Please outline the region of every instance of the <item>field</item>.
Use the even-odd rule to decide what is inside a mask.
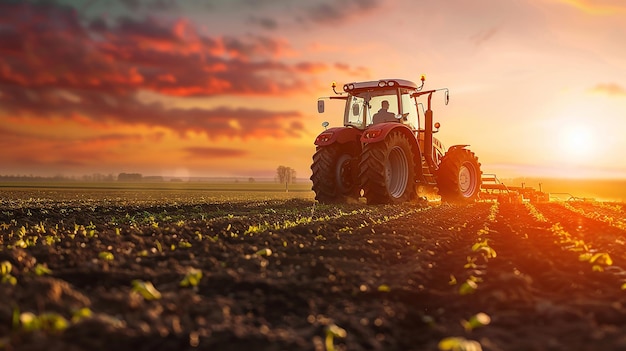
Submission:
[[[626,232],[626,209],[622,204],[605,202],[562,202],[511,204],[480,202],[464,206],[425,202],[400,205],[368,206],[361,203],[335,206],[316,204],[308,188],[295,186],[288,193],[274,185],[246,184],[237,189],[217,186],[146,185],[100,186],[25,185],[0,187],[0,350],[501,350],[626,350]]]

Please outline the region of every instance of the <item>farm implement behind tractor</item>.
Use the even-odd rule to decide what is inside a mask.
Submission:
[[[499,180],[495,174],[482,174],[482,181],[480,199],[482,200],[491,201],[495,200],[504,203],[519,203],[527,201],[533,203],[550,201],[550,193],[544,193],[541,189],[541,183],[539,191],[531,187],[526,187],[523,182],[521,187],[512,186],[508,186]]]
[[[343,86],[343,92],[337,92],[335,82],[332,86],[335,96],[318,99],[318,113],[324,113],[326,100],[340,100],[344,105],[343,126],[330,128],[328,122],[321,124],[327,129],[318,135],[315,141],[316,149],[311,167],[313,188],[319,203],[343,203],[353,201],[364,195],[368,204],[398,203],[416,199],[418,189],[436,189],[442,200],[449,202],[470,202],[478,199],[481,189],[482,177],[478,158],[464,144],[451,146],[446,150],[441,142],[433,136],[439,131],[440,123],[434,123],[431,99],[436,92],[443,92],[446,106],[449,100],[449,89],[423,90],[425,79],[422,75],[420,85],[408,80],[394,79],[350,83]]]

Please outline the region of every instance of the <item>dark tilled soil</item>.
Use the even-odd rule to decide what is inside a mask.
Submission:
[[[586,203],[507,204],[477,203],[469,205],[411,204],[383,206],[350,205],[324,206],[302,199],[237,202],[145,203],[92,201],[20,202],[4,200],[0,209],[0,262],[9,262],[15,282],[0,283],[0,349],[13,350],[377,350],[437,350],[446,346],[439,342],[450,337],[482,350],[626,350],[626,275],[622,268],[626,265],[624,213],[621,207]],[[132,287],[135,280],[152,283],[161,298],[148,300]],[[463,323],[478,313],[486,313],[491,323],[469,329]],[[183,287],[180,283],[193,268],[203,273],[198,285]],[[42,324],[29,328],[24,318],[31,312]],[[50,314],[67,322],[62,328],[44,320]],[[344,331],[345,335],[329,337],[330,330]],[[42,266],[51,269],[47,275],[38,271]],[[598,256],[591,262],[580,257]]]

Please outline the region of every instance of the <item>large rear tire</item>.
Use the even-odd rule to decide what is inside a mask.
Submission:
[[[312,188],[316,195],[315,198],[321,203],[327,204],[332,203],[345,203],[357,200],[360,194],[359,182],[357,178],[358,174],[358,150],[356,146],[349,144],[332,144],[327,146],[318,147],[313,157],[313,162],[311,166],[312,172],[311,179],[313,183]]]
[[[448,151],[443,157],[437,175],[437,184],[442,201],[449,202],[471,202],[477,200],[479,196],[482,182],[481,178],[482,172],[480,168],[481,165],[474,153],[466,149],[457,148]]]
[[[389,133],[384,141],[365,145],[361,154],[360,171],[359,177],[361,181],[361,185],[368,204],[376,204],[399,203],[409,201],[415,198],[416,194],[415,179],[415,165],[413,152],[408,137],[399,131]]]

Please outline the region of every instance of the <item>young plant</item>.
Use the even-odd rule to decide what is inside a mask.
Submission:
[[[331,324],[327,326],[325,333],[325,343],[326,351],[335,351],[334,340],[335,337],[344,338],[347,336],[346,330],[334,324]]]
[[[480,343],[474,340],[469,340],[462,337],[448,337],[443,339],[439,342],[438,347],[440,351],[481,351],[482,349]]]
[[[113,253],[106,251],[102,251],[104,252],[100,252],[98,256],[101,259],[107,261],[112,261],[114,260],[114,256]]]
[[[31,312],[24,312],[19,315],[19,324],[22,330],[27,332],[42,331],[52,333],[57,333],[63,331],[69,326],[69,323],[61,314],[49,312],[36,315]]]
[[[256,253],[256,255],[261,256],[271,256],[272,254],[272,250],[269,248],[263,248],[265,249],[258,250]]]
[[[147,300],[153,300],[160,299],[162,296],[160,292],[155,288],[151,282],[147,282],[139,280],[132,280],[132,291],[138,293],[142,296]]]
[[[17,281],[15,277],[11,275],[12,267],[11,263],[8,261],[4,261],[0,263],[0,282],[3,283],[7,283],[12,285],[16,285]]]
[[[467,332],[469,332],[476,328],[485,326],[490,324],[491,320],[490,316],[485,313],[481,312],[470,317],[469,320],[463,320],[462,319],[461,324]]]
[[[203,275],[201,270],[199,269],[191,268],[187,273],[179,285],[182,287],[197,287],[197,286],[202,278]]]
[[[44,264],[38,264],[34,267],[34,271],[35,275],[40,276],[51,274],[53,272]]]

